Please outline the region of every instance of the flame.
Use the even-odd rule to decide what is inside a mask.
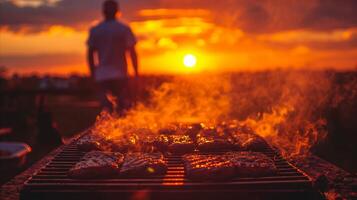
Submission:
[[[282,71],[281,72],[273,72],[232,75],[194,75],[176,78],[163,84],[158,88],[152,90],[150,100],[145,103],[140,103],[135,107],[127,112],[126,117],[120,117],[114,113],[103,111],[98,117],[93,130],[109,139],[115,139],[132,134],[145,135],[158,133],[159,129],[173,123],[203,123],[210,127],[225,121],[229,121],[250,127],[258,134],[263,137],[272,145],[280,149],[285,157],[309,154],[311,147],[323,140],[327,136],[326,123],[323,113],[323,108],[327,105],[331,91],[331,79],[323,72],[294,72]],[[109,96],[111,100],[115,98]]]

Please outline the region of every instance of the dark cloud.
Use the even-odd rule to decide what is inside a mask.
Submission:
[[[270,16],[266,9],[261,5],[257,4],[253,4],[246,6],[243,10],[242,14],[239,20],[243,22],[242,26],[244,30],[250,32],[254,32],[261,31],[266,29],[270,21]]]
[[[357,26],[357,0],[320,0],[318,4],[309,14],[305,16],[302,22],[302,26],[304,27],[323,30],[328,30],[336,28],[345,28]]]
[[[98,0],[83,0],[69,1],[67,0],[59,2],[56,6],[50,6],[46,5],[38,7],[18,7],[10,2],[5,2],[1,3],[0,25],[10,27],[10,29],[15,30],[25,26],[34,30],[38,29],[40,30],[45,27],[56,24],[59,25],[72,26],[77,27],[84,23],[88,23],[96,17],[98,16],[98,9],[94,10],[93,8],[98,7]]]
[[[357,27],[357,0],[248,0],[227,0],[223,1],[209,0],[121,0],[125,18],[132,20],[144,20],[146,19],[137,15],[137,11],[141,9],[150,8],[200,8],[211,10],[213,16],[210,20],[217,24],[228,27],[234,27],[239,28],[246,32],[258,33],[265,32],[272,32],[296,29],[307,28],[318,30],[329,30],[339,28]],[[54,24],[59,25],[70,26],[79,29],[87,28],[92,21],[101,18],[100,13],[100,7],[103,0],[63,0],[58,2],[55,6],[45,5],[38,7],[19,7],[8,1],[0,1],[0,26],[6,26],[15,31],[21,28],[26,27],[35,31],[40,30]]]
[[[54,6],[48,5],[44,5],[37,7],[19,7],[9,1],[0,2],[0,26],[5,26],[11,28],[9,29],[15,31],[24,27],[34,31],[41,30],[51,25],[59,25],[70,26],[76,28],[83,28],[88,26],[93,21],[101,18],[101,5],[104,0],[61,0]],[[135,2],[127,0],[125,1],[121,1],[122,7],[129,18],[135,14],[136,5],[140,8],[150,7],[150,5],[155,5],[156,0],[135,0]]]

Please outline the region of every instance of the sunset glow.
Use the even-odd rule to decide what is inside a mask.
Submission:
[[[357,48],[355,44],[357,40],[357,24],[353,22],[354,11],[353,6],[343,5],[329,7],[322,2],[316,1],[298,1],[282,4],[272,1],[261,2],[239,1],[230,1],[219,5],[214,1],[180,1],[172,0],[150,1],[121,1],[123,11],[121,20],[130,25],[138,39],[137,49],[140,56],[140,71],[145,74],[170,74],[185,73],[189,67],[203,71],[250,71],[287,68],[328,69],[346,70],[356,68]],[[42,0],[30,1],[9,0],[0,2],[0,6],[4,8],[0,18],[0,66],[6,67],[10,73],[33,73],[42,74],[51,73],[66,74],[75,73],[88,74],[85,52],[89,28],[102,20],[100,12],[101,1],[94,1],[90,3],[84,3],[80,0],[76,1],[64,0],[46,1]],[[345,13],[343,18],[336,16],[324,16],[322,12],[324,8],[342,10],[328,13]],[[200,56],[194,51],[195,60],[190,56],[181,61],[189,51],[200,49]],[[54,14],[45,18],[42,12]],[[80,16],[77,12],[83,12]],[[226,12],[217,12],[222,10]]]

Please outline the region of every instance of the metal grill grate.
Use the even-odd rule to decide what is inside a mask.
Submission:
[[[168,170],[165,176],[161,176],[146,178],[141,177],[133,178],[127,178],[84,180],[70,179],[67,175],[68,170],[77,163],[84,154],[77,149],[75,143],[69,145],[51,161],[48,165],[43,167],[38,173],[33,175],[25,184],[21,192],[21,199],[96,199],[200,199],[204,198],[209,199],[254,199],[316,199],[318,195],[312,188],[310,180],[280,156],[277,152],[270,148],[268,148],[263,152],[274,160],[279,172],[276,175],[268,177],[246,178],[236,178],[230,181],[220,182],[197,182],[186,179],[185,174],[184,167],[180,156],[165,156],[168,163]]]

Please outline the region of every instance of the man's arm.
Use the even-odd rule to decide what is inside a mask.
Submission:
[[[135,47],[136,46],[133,46],[129,48],[129,51],[133,67],[135,72],[135,76],[139,76],[138,62],[138,58],[137,53]]]
[[[90,70],[91,76],[93,78],[95,78],[95,62],[94,58],[95,50],[93,47],[88,47],[87,55],[87,59]]]

